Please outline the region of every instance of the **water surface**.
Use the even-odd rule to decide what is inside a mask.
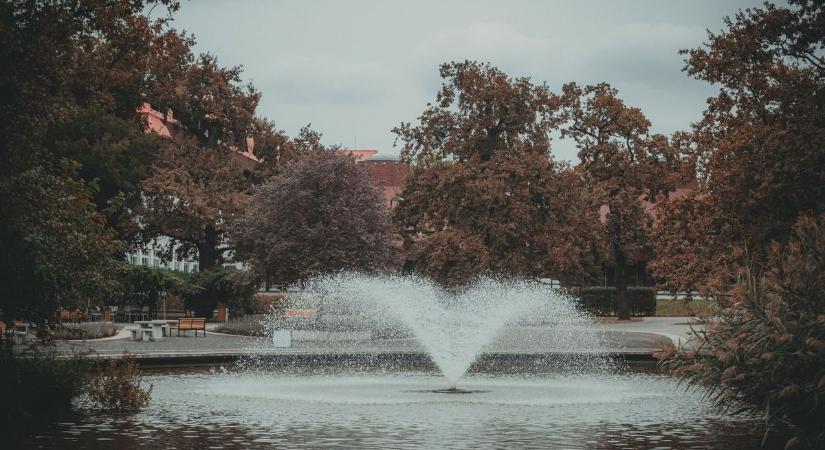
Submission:
[[[436,394],[429,391],[447,386],[446,378],[433,371],[327,373],[315,370],[310,373],[282,372],[212,372],[155,373],[145,378],[154,386],[151,404],[138,414],[80,414],[35,435],[23,443],[21,448],[226,448],[504,448],[631,449],[642,448],[709,449],[758,449],[761,438],[758,419],[718,414],[699,392],[684,392],[673,379],[649,371],[596,374],[543,373],[526,376],[502,374],[469,374],[459,383],[459,387],[483,392],[463,395]]]

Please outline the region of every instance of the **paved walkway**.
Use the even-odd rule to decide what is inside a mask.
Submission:
[[[370,339],[367,333],[351,333],[293,332],[292,346],[285,348],[274,348],[268,339],[207,332],[206,336],[199,334],[196,338],[191,332],[186,336],[171,336],[155,342],[129,340],[129,331],[121,330],[117,335],[110,338],[85,341],[63,341],[58,343],[58,350],[67,353],[80,352],[112,357],[128,352],[139,358],[178,358],[240,355],[258,353],[291,355],[378,354],[387,353],[420,354],[425,351],[415,338],[388,339]],[[647,318],[628,322],[608,322],[597,325],[601,332],[601,349],[593,349],[590,343],[576,341],[578,329],[549,326],[507,327],[484,352],[498,354],[580,353],[600,351],[626,355],[651,355],[667,344],[685,345],[691,337],[691,318]]]
[[[693,331],[701,329],[701,324],[696,318],[690,317],[649,317],[639,321],[623,322],[612,322],[600,324],[604,329],[612,331],[652,333],[670,338],[674,345],[688,345],[693,337]]]

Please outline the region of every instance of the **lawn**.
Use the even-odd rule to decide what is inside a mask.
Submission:
[[[668,299],[658,299],[656,309],[656,317],[671,317],[694,316],[700,313],[705,313],[710,311],[713,305],[713,301],[704,299],[700,300],[689,300],[691,301]]]
[[[265,332],[264,326],[260,316],[246,316],[238,319],[231,320],[217,327],[214,331],[216,332],[228,334],[252,336],[263,336]]]

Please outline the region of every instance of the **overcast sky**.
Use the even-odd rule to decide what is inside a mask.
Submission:
[[[705,30],[720,31],[723,17],[760,2],[739,0],[629,1],[260,1],[199,1],[185,2],[175,17],[175,27],[194,34],[198,42],[196,51],[215,53],[223,66],[243,65],[246,80],[251,82],[264,94],[258,111],[293,136],[307,123],[324,134],[324,143],[365,148],[377,148],[383,154],[398,154],[391,128],[403,121],[414,121],[439,89],[438,65],[445,61],[471,59],[490,62],[512,76],[528,76],[538,83],[545,81],[556,91],[565,82],[591,83],[605,81],[614,84],[627,104],[640,107],[652,122],[654,131],[666,133],[685,128],[699,116],[714,87],[687,77],[681,70],[684,62],[677,50],[696,47],[706,40]],[[576,150],[571,143],[556,140],[552,151],[557,158],[575,160]]]

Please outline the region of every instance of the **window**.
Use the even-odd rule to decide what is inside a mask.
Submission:
[[[175,264],[175,270],[181,270],[181,265],[180,261],[175,261],[174,266]]]
[[[159,267],[160,263],[159,259],[155,258],[153,260],[153,266],[155,267]]]
[[[141,265],[147,266],[149,265],[148,258],[146,257],[142,257],[141,260]]]
[[[131,254],[130,259],[131,264],[135,265],[138,264],[138,260],[137,256]]]
[[[193,270],[193,272],[197,272],[198,270],[198,266],[197,264],[193,264],[192,272]]]

